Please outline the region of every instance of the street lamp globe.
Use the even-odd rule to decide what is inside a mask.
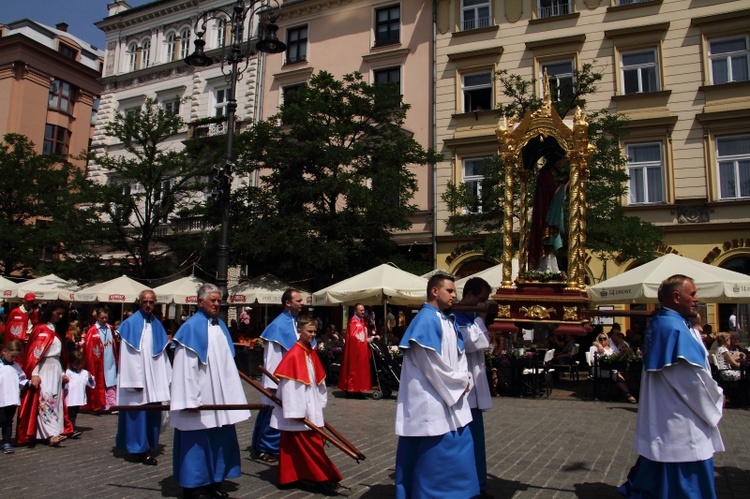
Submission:
[[[271,22],[264,26],[265,32],[264,38],[256,43],[256,49],[259,51],[274,54],[284,52],[287,48],[285,44],[278,39],[276,34],[278,27],[275,23]]]

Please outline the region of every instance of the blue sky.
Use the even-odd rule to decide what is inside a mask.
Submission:
[[[107,17],[108,10],[107,6],[112,0],[0,0],[0,22],[7,23],[27,18],[52,27],[61,22],[67,23],[69,33],[90,43],[103,50],[104,46],[104,33],[96,27],[95,23]],[[125,0],[133,8],[150,2],[152,0]]]

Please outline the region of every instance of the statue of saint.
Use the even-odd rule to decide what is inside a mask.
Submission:
[[[563,244],[562,238],[565,234],[564,219],[564,205],[568,185],[559,183],[556,177],[556,173],[562,165],[563,157],[560,153],[551,153],[546,156],[544,166],[540,169],[537,179],[532,213],[528,269],[544,272],[560,272],[557,261],[556,252]]]

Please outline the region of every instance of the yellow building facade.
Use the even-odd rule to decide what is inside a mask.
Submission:
[[[445,229],[450,212],[441,198],[449,181],[477,183],[481,176],[480,160],[498,153],[496,106],[505,102],[495,75],[498,70],[536,81],[535,92],[540,96],[542,75],[546,70],[555,93],[574,83],[572,72],[588,62],[604,75],[596,93],[587,97],[588,109],[623,113],[630,120],[628,137],[620,143],[630,177],[628,194],[621,201],[629,213],[663,228],[665,238],[656,253],[674,253],[700,261],[750,274],[750,79],[750,9],[746,1],[700,2],[681,0],[437,0],[436,34],[436,148],[445,157],[436,170],[436,228],[437,266],[460,276],[494,264],[477,253],[460,253],[455,250],[461,242]],[[587,281],[592,284],[631,269],[633,261],[598,261],[589,255],[586,262]],[[730,306],[708,306],[708,322],[726,330]],[[740,317],[747,317],[747,306],[740,306]]]

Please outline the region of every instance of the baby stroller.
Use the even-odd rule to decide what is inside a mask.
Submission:
[[[373,399],[378,400],[384,397],[387,398],[391,396],[394,389],[398,390],[400,383],[400,377],[401,367],[400,358],[394,357],[388,349],[389,348],[375,342],[370,342],[369,346],[372,352],[373,371],[375,374],[377,388],[372,395]]]

